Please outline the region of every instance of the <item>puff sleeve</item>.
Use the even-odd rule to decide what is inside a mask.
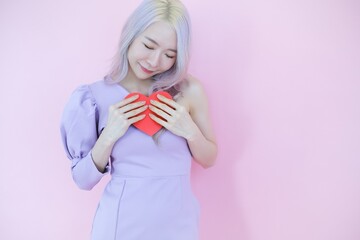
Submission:
[[[76,89],[71,95],[69,100],[64,109],[61,120],[60,129],[62,141],[67,156],[71,161],[71,170],[73,179],[80,189],[91,190],[110,169],[109,163],[104,172],[105,173],[100,172],[95,165],[92,158],[91,151],[98,138],[98,131],[97,127],[98,117],[98,113],[95,100],[88,85],[82,85]]]

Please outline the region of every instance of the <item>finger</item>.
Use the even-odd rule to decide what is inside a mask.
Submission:
[[[129,104],[121,107],[119,108],[120,112],[125,113],[132,110],[140,107],[144,105],[145,103],[146,105],[146,101],[139,101],[141,102],[131,103]]]
[[[134,101],[139,98],[139,95],[137,94],[135,95],[134,95],[128,98],[124,99],[123,100],[119,102],[114,104],[113,106],[116,108],[119,108],[128,104]]]
[[[154,100],[150,100],[151,104],[152,104],[157,107],[168,113],[169,115],[173,115],[175,112],[176,111],[167,105],[163,103],[161,103],[158,101]]]
[[[149,109],[153,112],[157,114],[157,115],[161,117],[167,121],[168,121],[171,116],[165,112],[153,106],[149,105]]]
[[[153,119],[153,120],[167,129],[169,129],[169,127],[170,125],[165,121],[161,119],[150,113],[149,114],[150,118]]]
[[[143,114],[141,115],[140,115],[136,117],[131,118],[128,120],[130,124],[132,124],[141,120],[147,115]]]
[[[156,94],[157,98],[163,102],[164,102],[175,109],[177,109],[180,105],[178,104],[174,101],[161,95],[162,94],[157,94],[157,96]]]
[[[128,119],[135,116],[144,111],[149,107],[146,104],[145,106],[135,109],[124,114],[127,119],[128,117]]]

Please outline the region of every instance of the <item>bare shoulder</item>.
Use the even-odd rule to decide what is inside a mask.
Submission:
[[[188,111],[193,113],[194,114],[196,110],[197,109],[203,107],[207,104],[207,99],[203,85],[200,80],[192,75],[189,74],[184,84],[183,85],[181,90],[183,98],[183,102],[185,106],[187,106]]]
[[[182,91],[184,95],[185,98],[191,98],[189,99],[198,98],[204,95],[204,89],[202,84],[200,80],[192,75],[189,74],[187,78],[186,84],[184,84]]]

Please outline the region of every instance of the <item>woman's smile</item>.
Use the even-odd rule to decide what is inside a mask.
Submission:
[[[154,73],[154,71],[148,70],[148,69],[144,67],[139,63],[140,66],[143,71],[144,72],[148,74],[150,74]]]

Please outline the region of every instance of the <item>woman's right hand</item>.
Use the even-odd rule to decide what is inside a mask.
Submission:
[[[109,142],[114,143],[121,137],[125,134],[131,124],[141,120],[145,117],[145,114],[137,115],[146,110],[148,106],[145,105],[146,101],[142,101],[133,103],[140,95],[134,95],[110,106],[109,109],[107,124],[101,133],[102,137],[105,137]]]

